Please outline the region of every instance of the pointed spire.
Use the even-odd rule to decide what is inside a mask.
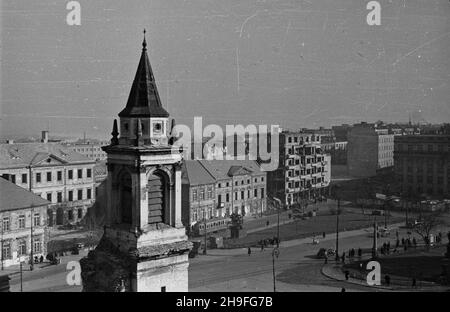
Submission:
[[[119,113],[119,117],[145,118],[156,117],[161,117],[165,118],[170,117],[168,113],[162,106],[153,73],[147,53],[146,31],[144,29],[144,39],[142,45],[143,47],[141,56],[138,67],[129,96],[126,107]]]
[[[119,133],[118,130],[117,119],[115,119],[113,123],[113,129],[111,135],[112,133],[111,145],[118,145],[119,143],[118,137]]]
[[[144,37],[142,45],[143,45],[143,51],[146,51],[147,49],[146,34],[146,30],[144,27],[143,35],[144,33]]]

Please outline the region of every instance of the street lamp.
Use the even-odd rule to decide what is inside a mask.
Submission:
[[[30,246],[30,260],[31,262],[30,267],[30,271],[33,271],[34,267],[34,254],[33,232],[34,213],[34,208],[32,208],[31,211],[31,216],[30,221],[31,226]]]
[[[203,212],[204,228],[204,246],[205,244],[204,248],[203,253],[205,256],[207,253],[207,240],[206,223],[206,212],[204,208]]]
[[[19,259],[20,265],[20,291],[23,292],[23,272],[22,265],[24,260],[20,255]]]
[[[378,255],[377,246],[377,238],[378,232],[376,218],[375,216],[373,227],[373,231],[374,237],[373,241],[372,254],[372,259],[377,259]]]
[[[278,207],[277,222],[277,248],[279,248],[279,244],[280,228],[280,210],[281,206],[279,203]]]
[[[334,185],[332,192],[333,192],[333,196],[337,201],[336,221],[336,255],[335,257],[336,261],[339,261],[339,224],[340,204],[340,197],[338,193],[339,186],[338,185]]]
[[[276,291],[276,286],[275,269],[275,257],[277,257],[278,259],[279,254],[279,250],[278,248],[274,248],[272,252],[272,256],[273,272],[273,288],[275,293]]]
[[[338,196],[337,200],[338,206],[336,214],[337,218],[336,219],[336,261],[339,261],[339,223],[340,205],[340,199]]]
[[[3,220],[0,220],[1,224],[0,223],[1,229],[1,251],[0,249],[1,255],[1,269],[3,272],[4,268],[4,245],[3,241],[4,235],[3,224]]]

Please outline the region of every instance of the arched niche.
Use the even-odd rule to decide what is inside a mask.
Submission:
[[[170,181],[169,177],[165,171],[157,169],[151,172],[148,176],[148,224],[170,224],[170,191],[169,187]]]
[[[118,215],[120,219],[120,223],[125,224],[132,224],[132,195],[132,178],[129,172],[124,170],[118,175],[118,179],[119,183],[118,182],[119,206],[119,211]]]

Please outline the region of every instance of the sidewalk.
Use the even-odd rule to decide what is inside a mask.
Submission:
[[[381,281],[382,285],[369,285],[366,280],[359,278],[350,271],[348,280],[345,279],[345,274],[343,271],[343,264],[335,262],[331,259],[328,264],[324,264],[320,272],[325,276],[334,280],[351,284],[368,287],[376,291],[441,291],[448,291],[450,287],[443,286],[439,284],[432,282],[420,280],[417,280],[417,287],[413,288],[410,286],[412,281],[411,279],[402,276],[390,275],[391,281],[390,286],[384,285],[384,276],[381,271]],[[367,261],[371,258],[368,256],[364,257],[359,261]]]
[[[215,256],[229,256],[246,255],[248,252],[248,248],[243,248],[227,249],[211,249],[207,250],[207,256],[203,256],[200,251],[198,258],[211,256],[212,258]],[[312,244],[312,237],[304,238],[285,241],[280,241],[280,248],[284,248],[307,244]],[[362,229],[343,232],[338,233],[340,238],[345,238],[362,235],[372,231],[372,227]],[[329,234],[324,238],[320,237],[320,242],[331,241],[335,241],[336,237],[335,233]],[[392,229],[398,228],[403,225],[403,223],[391,224],[390,227]],[[256,252],[260,251],[260,247],[254,248],[251,248],[252,252]],[[274,247],[266,247],[266,249],[270,249]]]

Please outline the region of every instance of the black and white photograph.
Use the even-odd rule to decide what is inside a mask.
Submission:
[[[202,310],[249,308],[255,310],[281,306],[281,293],[444,293],[450,291],[450,0],[0,0],[0,292],[89,293],[140,292],[154,294],[150,297],[171,308]]]

